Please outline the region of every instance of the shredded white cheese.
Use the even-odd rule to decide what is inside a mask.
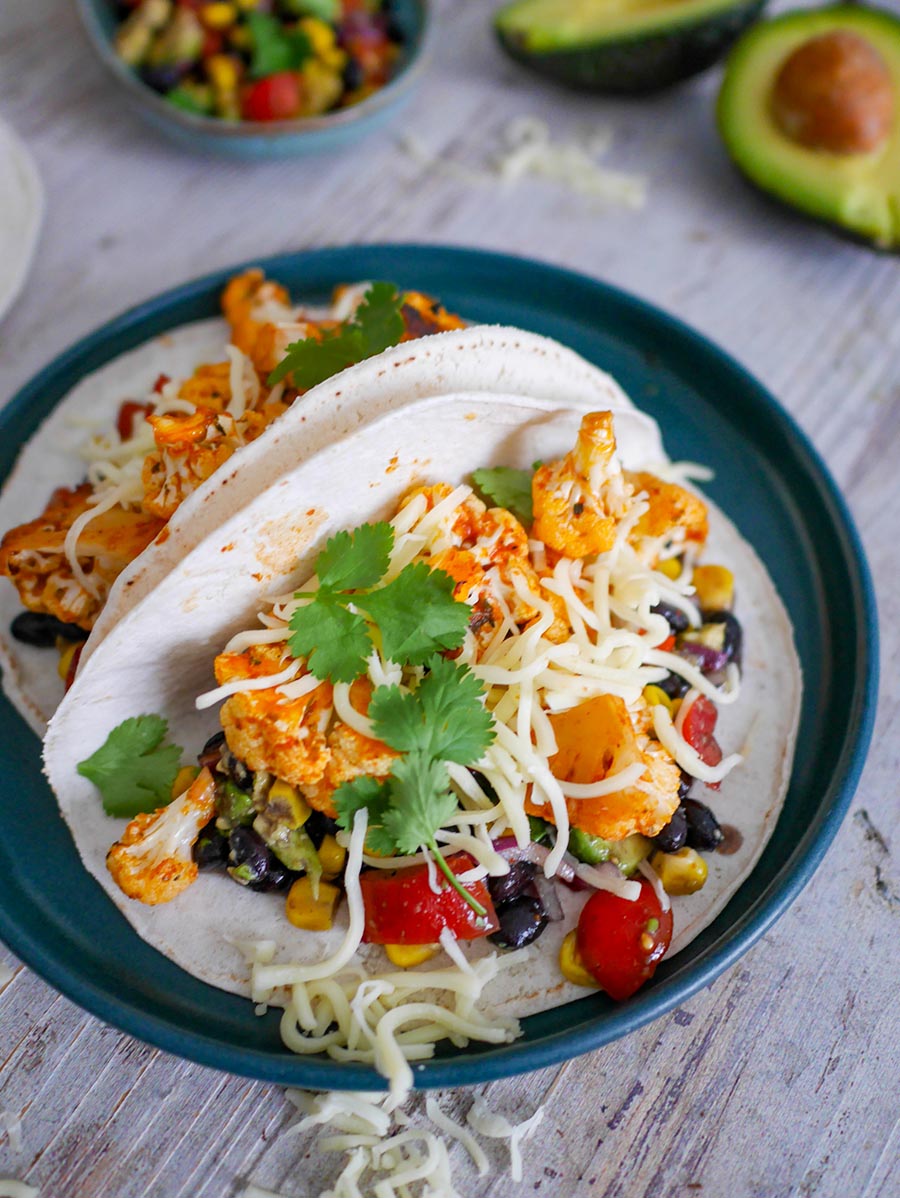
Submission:
[[[520,1145],[532,1135],[544,1117],[543,1108],[538,1108],[530,1118],[517,1125],[512,1124],[502,1116],[492,1113],[482,1097],[477,1095],[467,1116],[468,1123],[480,1134],[489,1138],[508,1139],[511,1162],[511,1177],[514,1182],[522,1181],[523,1173]]]

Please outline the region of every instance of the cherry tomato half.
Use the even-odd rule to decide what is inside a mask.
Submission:
[[[273,74],[256,82],[244,93],[242,103],[242,115],[244,119],[254,121],[267,121],[289,119],[297,115],[301,105],[301,87],[297,76],[293,72],[286,71]]]
[[[672,938],[673,921],[671,910],[664,912],[650,882],[642,878],[640,897],[632,902],[606,891],[595,891],[582,910],[576,930],[577,948],[583,964],[604,991],[617,1001],[627,999],[652,977]]]
[[[153,410],[153,404],[144,404],[133,401],[124,401],[121,405],[117,417],[116,426],[120,438],[123,442],[128,440],[133,436],[136,420],[146,418]]]
[[[466,884],[466,889],[485,910],[483,918],[437,873],[441,890],[436,894],[430,889],[426,865],[417,865],[392,871],[370,869],[359,876],[365,910],[364,942],[380,944],[429,944],[437,942],[444,928],[449,928],[457,939],[466,940],[476,939],[497,930],[499,923],[487,886],[482,881]],[[475,862],[466,852],[447,857],[447,864],[456,876],[474,868]]]
[[[718,765],[722,759],[722,751],[713,734],[717,722],[718,714],[716,707],[709,699],[701,695],[693,702],[686,715],[682,725],[682,734],[687,743],[697,752],[699,757],[706,765],[713,766]],[[721,783],[706,783],[710,789],[718,790]]]

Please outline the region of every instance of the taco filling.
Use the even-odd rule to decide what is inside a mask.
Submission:
[[[718,707],[738,700],[743,632],[731,610],[735,581],[725,566],[700,564],[709,530],[705,502],[680,483],[620,467],[612,412],[585,414],[572,451],[533,470],[483,469],[461,486],[436,482],[409,490],[392,519],[337,533],[323,546],[312,578],[273,601],[256,628],[237,633],[214,660],[216,688],[197,699],[201,711],[221,701],[220,722],[192,769],[178,769],[178,749],[161,746],[164,729],[128,756],[124,724],[78,770],[107,790],[140,765],[146,786],[143,807],[107,856],[107,867],[124,894],[151,905],[173,900],[206,870],[225,872],[242,888],[284,893],[284,919],[311,935],[331,929],[339,906],[348,905],[348,932],[337,955],[311,970],[319,980],[341,972],[362,944],[381,945],[393,966],[418,966],[443,949],[462,970],[471,969],[458,943],[488,939],[503,950],[526,947],[563,919],[573,922],[558,954],[560,977],[624,1000],[650,978],[673,937],[671,900],[701,889],[708,870],[702,854],[716,849],[724,836],[714,813],[693,791],[701,783],[713,793],[742,756],[723,752],[715,737]],[[177,798],[160,807],[145,776],[154,752],[168,754],[162,778]],[[559,896],[579,892],[580,910]]]
[[[217,471],[237,450],[253,441],[301,395],[327,377],[394,344],[462,326],[463,322],[421,292],[401,292],[388,282],[339,287],[329,308],[318,310],[293,306],[285,289],[255,269],[230,279],[220,301],[230,332],[226,360],[198,365],[189,379],[174,379],[160,372],[144,393],[123,397],[114,430],[94,436],[83,449],[88,474],[80,485],[55,489],[40,516],[7,531],[0,543],[0,570],[15,586],[25,611],[12,622],[13,637],[35,646],[56,644],[68,653],[61,673],[73,673],[78,660],[71,647],[90,633],[118,576],[158,537],[179,505]]]

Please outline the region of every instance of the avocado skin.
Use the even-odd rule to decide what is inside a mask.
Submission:
[[[896,163],[893,188],[887,192],[892,215],[875,222],[871,214],[861,215],[857,206],[844,212],[837,171],[831,188],[808,177],[798,161],[794,174],[786,178],[785,166],[776,170],[771,164],[773,149],[766,150],[766,139],[773,139],[772,145],[799,155],[806,153],[774,130],[748,139],[740,123],[750,124],[752,109],[741,90],[745,81],[754,82],[752,70],[755,54],[771,54],[774,39],[789,38],[788,49],[804,40],[835,28],[846,28],[865,36],[892,61],[900,61],[900,20],[893,12],[874,5],[840,4],[792,11],[756,26],[734,48],[726,66],[717,104],[717,122],[720,135],[731,160],[754,191],[782,211],[787,209],[841,237],[872,250],[896,255],[900,250],[900,127],[896,127],[885,153]],[[898,99],[900,106],[900,72],[894,70]]]
[[[573,89],[620,95],[644,95],[659,91],[701,72],[716,62],[762,11],[769,0],[740,0],[723,12],[707,15],[657,34],[643,33],[567,50],[540,53],[528,50],[516,36],[506,33],[496,22],[494,28],[502,48],[514,59],[537,73]]]

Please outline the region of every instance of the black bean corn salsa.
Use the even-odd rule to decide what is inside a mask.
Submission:
[[[309,117],[359,103],[390,81],[397,67],[405,34],[392,13],[391,0],[121,0],[114,6],[121,19],[114,38],[115,52],[146,84],[178,108],[191,113],[226,120],[261,122]]]

